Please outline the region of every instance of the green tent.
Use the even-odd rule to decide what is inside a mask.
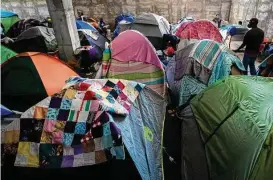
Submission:
[[[195,118],[199,131],[201,140],[205,154],[207,164],[203,166],[208,168],[208,178],[203,179],[240,180],[273,180],[273,88],[273,79],[260,77],[238,76],[232,76],[224,80],[220,81],[207,88],[192,99],[191,103],[191,107],[193,114],[193,121]]]
[[[3,45],[1,45],[1,65],[3,63],[12,57],[17,55],[17,53],[11,50]]]
[[[1,24],[3,25],[4,29],[4,33],[6,33],[13,24],[20,20],[18,16],[18,15],[13,12],[2,10],[1,11]]]

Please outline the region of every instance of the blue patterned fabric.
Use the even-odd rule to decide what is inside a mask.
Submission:
[[[230,75],[232,65],[235,65],[239,70],[244,71],[245,71],[245,69],[240,59],[231,54],[227,52],[222,52],[219,56],[212,70],[212,73],[210,77],[208,85],[212,85],[214,83],[218,80],[220,80]]]

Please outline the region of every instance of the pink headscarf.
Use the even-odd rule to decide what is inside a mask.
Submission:
[[[112,58],[117,60],[126,62],[127,61],[135,61],[144,62],[150,64],[152,64],[162,69],[163,69],[162,65],[156,53],[154,48],[147,38],[140,33],[140,32],[132,30],[128,30],[123,32],[112,42]]]

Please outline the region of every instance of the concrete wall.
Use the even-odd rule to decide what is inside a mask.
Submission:
[[[144,12],[153,12],[164,16],[171,22],[175,22],[183,16],[191,16],[197,19],[212,19],[217,14],[221,14],[222,18],[233,23],[236,23],[240,20],[247,20],[253,17],[257,17],[260,21],[260,26],[265,32],[268,37],[273,37],[273,0],[73,0],[73,4],[75,15],[78,10],[82,10],[85,14],[95,18],[104,17],[107,23],[113,23],[117,14],[130,12],[135,15]],[[2,9],[15,11],[22,18],[28,18],[32,17],[37,19],[41,19],[49,15],[45,0],[2,0]]]
[[[85,14],[96,18],[103,17],[108,22],[113,22],[117,14],[129,12],[135,15],[144,12],[153,12],[162,15],[166,18],[171,22],[175,22],[184,16],[191,16],[197,19],[212,19],[217,14],[221,14],[224,19],[228,20],[229,15],[229,11],[231,4],[231,0],[73,0],[74,12],[77,13],[77,10],[82,10]],[[2,9],[14,11],[22,18],[28,18],[32,17],[37,19],[41,19],[49,15],[46,4],[45,0],[2,0]]]
[[[8,10],[15,12],[19,15],[19,17],[23,19],[26,18],[32,18],[36,19],[41,20],[44,18],[49,16],[49,11],[48,13],[47,5],[45,0],[1,0],[1,9]]]
[[[273,0],[232,0],[231,13],[229,14],[231,14],[230,18],[231,22],[236,23],[240,20],[245,21],[243,20],[248,20],[254,17],[258,18],[260,22],[259,21],[259,26],[265,31],[265,35],[268,37],[273,39]]]

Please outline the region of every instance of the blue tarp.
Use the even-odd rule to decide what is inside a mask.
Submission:
[[[17,14],[13,12],[9,11],[1,10],[1,18],[4,18],[13,16],[17,16]]]
[[[95,28],[91,25],[86,22],[80,20],[76,20],[76,23],[77,29],[86,29],[94,31],[94,32],[98,32],[96,28]]]
[[[0,105],[1,107],[1,117],[6,116],[13,114],[13,111],[9,110],[9,109],[2,105]]]

